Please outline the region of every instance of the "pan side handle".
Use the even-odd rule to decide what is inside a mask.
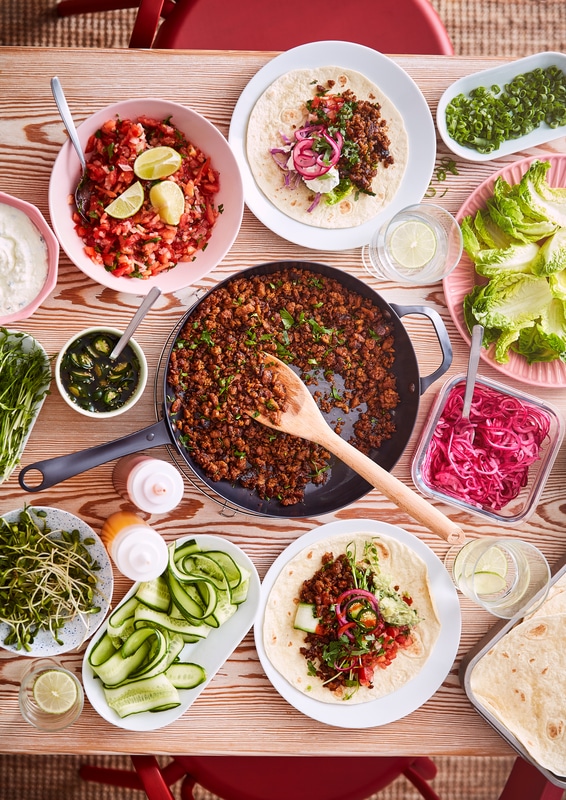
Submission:
[[[444,323],[437,311],[430,307],[424,306],[406,306],[390,303],[390,305],[400,318],[409,314],[420,314],[429,318],[433,325],[440,347],[442,354],[442,361],[440,365],[434,372],[427,376],[420,376],[420,395],[424,394],[428,388],[446,372],[451,365],[453,357],[453,349]]]
[[[90,469],[123,456],[146,449],[165,444],[171,444],[171,437],[165,420],[161,420],[155,424],[116,440],[74,453],[33,463],[21,469],[18,477],[21,487],[28,492],[37,492],[51,487],[56,484]],[[25,480],[27,474],[32,471],[39,472],[42,477],[42,481],[34,486],[27,484]]]

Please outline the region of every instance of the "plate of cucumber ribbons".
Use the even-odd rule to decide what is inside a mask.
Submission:
[[[126,730],[141,731],[155,730],[169,725],[185,713],[252,627],[259,604],[260,580],[252,560],[237,546],[223,538],[210,535],[181,538],[169,545],[169,563],[164,573],[155,580],[136,583],[110,615],[97,636],[93,638],[84,656],[82,677],[86,694],[93,707],[107,721]]]

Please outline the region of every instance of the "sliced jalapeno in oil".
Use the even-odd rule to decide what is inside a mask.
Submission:
[[[140,374],[140,366],[139,361],[130,345],[126,346],[117,360],[110,360],[109,356],[118,340],[118,336],[110,333],[93,332],[77,338],[70,346],[62,359],[60,375],[63,386],[73,401],[85,410],[104,413],[121,407],[129,400],[138,385]]]

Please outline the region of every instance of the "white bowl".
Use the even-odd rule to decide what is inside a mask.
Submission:
[[[446,107],[458,95],[462,93],[467,96],[471,90],[482,86],[488,88],[495,84],[502,88],[515,77],[538,68],[556,66],[566,73],[566,53],[548,51],[543,52],[496,67],[476,72],[460,79],[447,88],[441,97],[437,109],[436,120],[439,133],[446,146],[458,157],[475,162],[485,162],[501,158],[513,153],[526,150],[561,137],[566,136],[566,124],[552,129],[545,122],[530,133],[502,143],[498,149],[490,153],[482,154],[471,148],[462,146],[449,136],[446,124]]]
[[[55,288],[58,276],[59,242],[40,211],[36,206],[20,199],[0,191],[0,204],[4,204],[23,212],[39,232],[47,247],[47,275],[42,287],[33,299],[21,308],[9,314],[0,315],[0,325],[5,326],[11,323],[25,319],[32,315]]]
[[[49,206],[52,224],[63,249],[72,262],[94,281],[117,291],[138,295],[146,295],[153,286],[158,286],[163,293],[170,293],[192,285],[213,270],[222,260],[231,247],[239,231],[243,214],[243,185],[237,161],[227,141],[216,127],[195,111],[176,103],[165,100],[148,98],[123,101],[104,108],[85,120],[78,128],[79,139],[84,149],[89,138],[107,121],[117,117],[136,120],[141,114],[161,120],[171,117],[171,122],[196,146],[209,156],[214,169],[218,170],[220,178],[220,189],[216,197],[216,204],[223,207],[223,212],[219,215],[206,248],[198,252],[194,261],[180,262],[170,270],[148,279],[116,277],[94,262],[85,254],[83,241],[76,232],[73,217],[74,205],[69,203],[69,196],[73,195],[81,173],[78,157],[70,141],[65,142],[54,164],[49,185]]]
[[[64,356],[73,343],[80,338],[94,333],[111,334],[118,339],[124,332],[114,328],[102,326],[95,326],[83,330],[73,335],[64,345],[57,356],[54,373],[57,387],[62,397],[69,406],[79,413],[91,418],[100,419],[107,419],[124,413],[133,407],[142,395],[147,383],[148,373],[148,367],[145,355],[139,344],[131,337],[129,344],[137,358],[139,363],[139,378],[135,391],[123,405],[109,411],[91,410],[81,407],[69,394],[62,380],[62,364]],[[120,356],[115,361],[120,362]]]

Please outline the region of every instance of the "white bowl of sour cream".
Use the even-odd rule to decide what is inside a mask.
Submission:
[[[5,325],[27,318],[32,315],[54,289],[57,281],[59,254],[59,243],[42,214],[36,206],[0,191],[0,325]]]

